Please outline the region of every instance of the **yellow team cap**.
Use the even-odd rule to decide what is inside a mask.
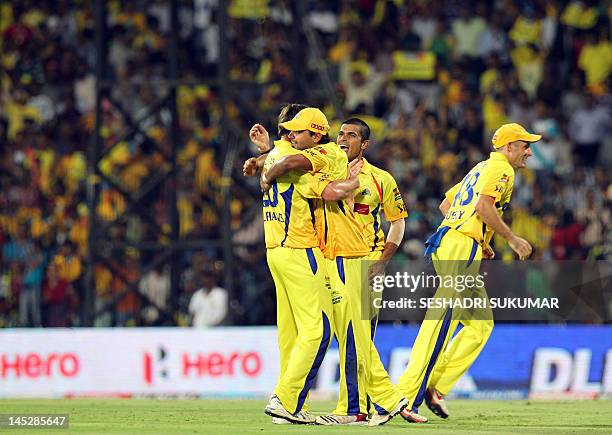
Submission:
[[[510,123],[503,125],[497,129],[492,138],[492,143],[496,149],[515,141],[536,142],[540,140],[542,136],[540,135],[530,133],[522,126],[516,123]]]
[[[308,130],[317,133],[326,134],[330,128],[327,118],[322,111],[316,108],[305,108],[296,114],[292,120],[280,124],[281,127],[291,131],[297,131]]]

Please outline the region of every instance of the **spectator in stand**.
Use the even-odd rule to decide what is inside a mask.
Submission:
[[[483,8],[483,3],[478,3],[476,14],[467,4],[462,5],[460,9],[459,16],[452,23],[452,33],[456,41],[454,52],[455,58],[467,57],[472,59],[476,58],[480,55],[479,48],[480,40],[487,27],[486,23],[482,16]]]
[[[203,276],[203,286],[194,293],[189,303],[189,312],[193,318],[193,327],[202,328],[220,325],[224,320],[227,315],[229,302],[227,290],[222,288],[217,285],[217,278],[213,272],[205,272]]]
[[[43,285],[43,301],[45,308],[45,313],[44,326],[49,327],[68,327],[72,326],[72,321],[71,316],[72,308],[76,303],[75,297],[73,290],[68,281],[60,277],[57,266],[53,263],[48,264]]]
[[[33,245],[30,256],[25,260],[25,271],[23,281],[23,286],[20,298],[20,316],[22,325],[38,327],[42,327],[41,311],[42,307],[41,302],[41,298],[42,284],[46,262],[43,253],[40,248],[40,244],[38,242]]]
[[[384,82],[386,78],[385,75],[374,70],[373,66],[364,60],[353,60],[352,62],[347,58],[340,63],[340,82],[344,88],[345,92],[345,100],[344,107],[347,112],[352,113],[358,112],[368,114],[373,113],[375,98]]]
[[[3,246],[3,259],[6,263],[17,262],[25,263],[32,254],[33,249],[31,240],[27,236],[27,228],[25,224],[20,224],[17,228],[17,232],[15,236],[10,239],[10,241]]]
[[[605,82],[612,70],[612,43],[610,40],[609,29],[602,26],[600,29],[588,32],[586,38],[586,42],[581,51],[578,60],[578,65],[585,72],[587,86],[594,91]]]
[[[162,310],[166,309],[168,299],[170,292],[170,277],[167,268],[162,266],[158,266],[146,274],[144,278],[140,282],[139,287],[141,292],[149,298],[157,307],[151,305],[143,309],[143,317],[146,325],[156,325],[159,320],[160,314],[158,308]]]
[[[566,210],[563,214],[563,216],[553,234],[551,242],[554,260],[574,260],[582,258],[581,251],[582,248],[580,240],[580,235],[582,231],[581,225],[575,221],[572,211]]]
[[[576,110],[570,119],[569,128],[570,138],[576,143],[575,154],[575,158],[581,160],[584,165],[591,167],[596,163],[601,145],[609,132],[611,119],[610,114],[605,108],[598,104],[594,96],[588,93],[586,96],[585,106]]]
[[[603,247],[605,240],[611,221],[611,213],[609,208],[603,206],[603,201],[598,202],[593,190],[588,190],[586,194],[586,202],[583,208],[577,210],[576,215],[577,221],[583,229],[580,239],[581,244],[588,253],[589,257],[594,258],[600,257],[603,252]]]

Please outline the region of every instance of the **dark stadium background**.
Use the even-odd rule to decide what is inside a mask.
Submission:
[[[398,259],[421,257],[424,239],[439,225],[438,203],[446,189],[459,180],[468,168],[488,155],[492,132],[504,122],[516,121],[545,137],[535,148],[531,169],[518,175],[512,205],[505,215],[515,232],[534,244],[536,260],[611,260],[610,214],[612,161],[610,3],[603,1],[496,1],[492,2],[347,0],[337,2],[264,0],[120,1],[65,1],[21,0],[0,3],[0,327],[45,326],[190,326],[188,307],[192,294],[206,282],[216,281],[230,294],[224,325],[271,325],[276,322],[273,284],[265,262],[258,181],[241,176],[242,162],[257,151],[248,141],[248,128],[259,121],[274,134],[279,107],[282,102],[301,102],[323,108],[337,132],[339,121],[350,115],[363,115],[372,126],[374,140],[366,157],[394,174],[410,213]],[[512,259],[512,253],[502,240],[494,240],[498,259]]]

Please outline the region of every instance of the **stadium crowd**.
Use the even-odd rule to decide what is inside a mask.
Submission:
[[[322,108],[338,129],[342,116],[359,115],[372,126],[374,141],[366,157],[394,174],[409,212],[401,256],[421,257],[424,240],[441,222],[437,207],[444,191],[474,164],[488,156],[492,132],[502,123],[517,121],[544,137],[534,146],[529,168],[518,176],[509,216],[514,231],[532,242],[537,259],[611,259],[612,141],[610,5],[605,1],[501,0],[471,4],[457,1],[345,0],[338,2],[313,1],[305,7],[300,53],[308,95],[296,95],[290,58],[295,57],[291,34],[298,29],[289,0],[234,0],[229,3],[229,78],[236,82],[226,111],[231,128],[241,139],[239,156],[234,163],[229,208],[234,245],[234,288],[228,302],[231,324],[271,324],[275,322],[273,285],[265,264],[258,181],[241,177],[241,164],[256,149],[248,144],[248,128],[258,120],[274,133],[274,118],[282,101],[300,101]],[[88,247],[87,154],[93,138],[95,99],[94,15],[88,1],[20,0],[0,3],[0,326],[79,326]],[[170,170],[170,126],[167,110],[149,113],[148,108],[166,95],[167,51],[169,40],[170,18],[165,0],[120,2],[107,1],[109,34],[108,81],[113,83],[103,101],[102,133],[105,153],[100,162],[100,200],[95,209],[99,222],[109,225],[108,242],[167,242],[171,219],[165,211],[171,185],[166,183],[141,202],[149,216],[126,213],[127,197],[148,186],[154,175]],[[227,147],[219,139],[221,112],[218,87],[197,82],[217,77],[220,30],[215,20],[216,0],[180,1],[180,62],[182,79],[194,84],[181,86],[178,93],[181,138],[176,191],[182,239],[219,240],[223,216],[222,173]],[[156,253],[130,247],[113,250],[107,261],[95,263],[96,308],[111,307],[96,318],[97,326],[158,325],[169,321],[134,292],[124,292],[126,279],[134,282],[162,310],[167,307],[171,288],[167,268],[160,267],[142,274],[142,266],[154,258]],[[183,252],[178,309],[170,323],[189,325],[193,294],[215,290],[224,266],[220,245],[212,242],[201,249]],[[511,250],[500,240],[494,242],[499,259],[512,258]],[[139,134],[126,134],[135,119]]]

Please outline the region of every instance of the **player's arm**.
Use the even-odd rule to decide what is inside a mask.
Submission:
[[[459,190],[461,186],[461,181],[447,191],[443,200],[439,205],[439,209],[444,218],[450,209],[453,202],[455,196]]]
[[[253,176],[257,174],[263,167],[267,156],[267,153],[257,157],[252,157],[248,159],[244,162],[243,169],[243,175],[248,176]]]
[[[263,192],[269,191],[271,185],[274,180],[284,175],[293,170],[298,170],[311,171],[313,167],[309,159],[300,154],[294,154],[292,155],[284,156],[277,161],[266,171],[262,173],[260,180],[260,186]]]
[[[243,175],[248,176],[253,176],[263,168],[267,154],[271,149],[269,134],[265,128],[260,124],[254,124],[249,131],[249,137],[252,143],[256,145],[258,150],[261,155],[258,157],[252,157],[246,160],[243,165]]]
[[[265,128],[260,124],[254,124],[251,128],[249,132],[249,137],[252,143],[256,145],[258,150],[260,154],[264,154],[268,153],[271,149],[269,134]]]
[[[355,159],[348,164],[349,171],[349,175],[347,179],[333,181],[328,184],[323,191],[321,197],[325,200],[331,201],[342,200],[348,197],[359,185],[358,175],[363,165],[363,159]]]
[[[297,170],[312,171],[313,167],[309,159],[300,154],[295,154],[283,157],[273,164],[266,172],[266,179],[269,183],[293,170]]]
[[[444,198],[444,200],[440,203],[439,208],[439,209],[443,216],[446,216],[451,206],[451,205],[450,201],[446,198]]]
[[[331,172],[330,160],[323,145],[319,145],[308,149],[299,151],[299,153],[284,157],[280,159],[268,169],[265,177],[262,177],[262,190],[265,185],[269,185],[277,178],[293,170],[299,170],[308,171],[313,174],[320,172]]]
[[[371,265],[369,272],[369,277],[371,281],[375,275],[384,275],[386,267],[396,252],[403,239],[405,230],[405,219],[402,218],[390,223],[390,227],[386,237],[386,242],[380,259]]]
[[[403,239],[405,230],[405,219],[408,215],[406,209],[402,196],[396,182],[389,173],[384,180],[386,187],[382,199],[382,204],[385,216],[390,223],[390,227],[385,238],[386,240],[380,259],[371,266],[369,275],[371,280],[376,275],[380,275],[384,274],[385,268],[390,261],[397,250]]]
[[[505,239],[508,241],[509,245],[519,256],[519,258],[524,259],[528,257],[532,251],[532,247],[526,240],[515,235],[507,224],[503,221],[496,208],[495,205],[496,198],[491,196],[487,195],[481,193],[475,205],[476,212],[483,222]]]
[[[386,237],[386,243],[382,254],[381,261],[388,263],[397,250],[403,239],[405,230],[405,219],[403,218],[395,221],[391,222],[390,227],[388,233]]]

